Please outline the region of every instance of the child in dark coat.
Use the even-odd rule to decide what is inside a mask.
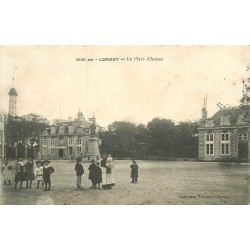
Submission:
[[[132,180],[131,183],[137,183],[138,173],[138,167],[139,169],[138,165],[137,165],[135,160],[132,160],[132,164],[130,165],[131,171],[131,176]]]
[[[83,167],[81,163],[82,159],[78,157],[76,160],[75,170],[76,172],[77,180],[77,184],[76,182],[77,189],[83,189],[83,187],[81,185],[81,180],[82,182],[81,178],[84,173],[84,171]]]
[[[94,171],[94,174],[95,182],[98,186],[98,189],[100,189],[100,185],[102,182],[102,170],[100,166],[99,162],[96,162],[96,167]]]
[[[96,166],[94,158],[93,160],[92,158],[91,163],[88,169],[89,171],[89,179],[91,180],[92,184],[92,186],[90,188],[96,189],[96,185],[95,170]]]
[[[45,187],[46,188],[42,191],[50,191],[51,185],[50,175],[54,172],[54,168],[48,164],[50,164],[50,161],[48,160],[44,160],[43,175],[43,176]]]

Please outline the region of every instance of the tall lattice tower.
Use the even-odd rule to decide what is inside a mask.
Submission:
[[[16,100],[18,95],[16,90],[15,88],[11,88],[8,94],[9,96],[9,114],[12,118],[13,117],[17,116],[17,102]]]

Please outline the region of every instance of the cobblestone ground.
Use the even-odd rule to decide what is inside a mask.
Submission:
[[[165,205],[171,204],[182,205],[197,205],[202,204],[206,205],[213,204],[217,205],[232,204],[249,204],[249,174],[250,166],[246,164],[237,165],[229,163],[211,163],[189,162],[151,161],[138,161],[139,169],[139,180],[137,184],[130,184],[130,161],[125,160],[121,161],[116,160],[114,174],[116,184],[114,188],[110,190],[97,189],[95,190],[90,189],[91,184],[88,178],[88,163],[84,163],[85,174],[83,178],[83,190],[76,190],[76,179],[73,161],[52,161],[51,165],[55,168],[55,173],[52,174],[52,190],[49,192],[45,192],[40,189],[36,189],[36,181],[33,182],[32,188],[26,189],[14,189],[14,185],[3,185],[1,180],[0,193],[0,204],[16,205],[40,205],[44,204],[65,205],[89,205],[93,204],[102,205],[123,205],[127,204],[134,205],[156,205],[160,204]]]

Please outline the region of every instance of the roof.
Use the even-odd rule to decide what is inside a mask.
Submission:
[[[11,95],[16,95],[17,97],[17,92],[15,88],[11,88],[8,94]]]
[[[215,126],[219,126],[220,124],[220,117],[223,116],[230,116],[230,123],[231,125],[235,125],[237,122],[237,121],[239,114],[243,114],[243,113],[242,109],[238,106],[236,107],[223,108],[217,111],[210,119],[213,119],[214,121]]]

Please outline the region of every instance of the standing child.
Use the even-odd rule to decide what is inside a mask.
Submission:
[[[50,165],[50,161],[48,160],[44,160],[43,175],[43,177],[45,185],[45,189],[42,191],[50,191],[51,187],[51,181],[50,177],[51,173],[53,173],[55,171],[53,167],[51,166]]]
[[[84,174],[84,170],[82,164],[81,165],[82,159],[80,157],[76,158],[76,160],[75,168],[77,179],[77,184],[76,182],[77,189],[83,189],[82,185],[81,187],[82,175]]]
[[[14,187],[16,190],[18,182],[20,181],[20,189],[22,189],[22,185],[23,181],[26,181],[26,166],[24,162],[23,163],[23,158],[21,157],[19,157],[18,160],[15,165],[16,170],[15,175],[15,187]]]
[[[43,170],[42,161],[39,160],[37,161],[36,162],[37,167],[36,165],[35,169],[35,174],[37,182],[37,189],[39,189],[40,181],[42,184],[42,188],[44,188],[43,175]]]
[[[35,180],[34,169],[34,164],[32,158],[29,157],[27,160],[26,165],[26,188],[29,188],[27,187],[31,188],[32,186],[32,181]]]
[[[4,163],[1,169],[1,173],[3,178],[3,182],[4,184],[2,185],[6,185],[8,181],[9,186],[11,183],[11,167],[8,161],[9,160],[4,160]]]
[[[98,186],[98,189],[100,189],[100,185],[102,182],[102,170],[100,166],[99,162],[96,162],[96,167],[94,171],[94,174],[95,182]]]
[[[95,170],[96,166],[94,158],[93,160],[92,158],[91,163],[88,169],[89,171],[89,179],[91,180],[92,184],[92,186],[90,188],[96,189],[96,185],[95,174]]]
[[[131,176],[132,180],[131,183],[137,183],[138,173],[138,168],[139,168],[135,160],[132,160],[132,164],[130,165],[131,171]]]

